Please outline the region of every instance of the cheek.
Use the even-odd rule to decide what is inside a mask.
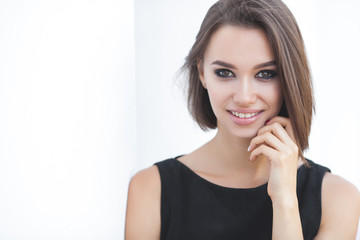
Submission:
[[[218,83],[212,81],[208,81],[207,84],[207,89],[211,105],[216,116],[217,114],[222,109],[223,109],[229,99],[230,94],[232,93],[229,93],[229,88],[225,85],[227,84],[216,84]]]
[[[274,85],[272,89],[272,103],[278,112],[279,112],[283,103],[283,96],[282,89],[280,83],[278,83]]]
[[[208,93],[210,101],[212,107],[214,112],[216,112],[218,108],[222,106],[225,100],[224,91],[221,89],[215,87],[214,89],[212,86],[208,86]]]
[[[275,111],[279,111],[281,108],[283,101],[283,95],[280,83],[276,82],[272,82],[274,83],[269,83],[265,85],[263,84],[258,84],[257,86],[259,90],[260,94],[262,98],[266,103],[268,105]]]

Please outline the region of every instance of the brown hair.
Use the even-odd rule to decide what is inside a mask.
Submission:
[[[296,143],[300,150],[300,157],[306,162],[303,156],[303,151],[308,148],[308,139],[310,132],[313,109],[315,111],[310,70],[305,52],[305,48],[301,34],[295,19],[291,12],[281,0],[220,0],[213,5],[206,14],[196,38],[196,40],[187,57],[183,67],[188,73],[189,78],[187,93],[188,91],[188,109],[195,120],[203,130],[212,129],[217,128],[217,119],[212,109],[207,91],[202,85],[199,76],[198,68],[197,64],[202,60],[210,38],[214,32],[222,26],[227,25],[242,26],[258,28],[262,29],[267,35],[270,45],[273,51],[284,96],[284,102],[279,115],[289,117],[293,126]]]

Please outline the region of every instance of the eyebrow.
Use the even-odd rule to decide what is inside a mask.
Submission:
[[[234,69],[236,68],[232,65],[228,63],[218,60],[215,61],[210,64],[213,65],[217,65],[228,68]]]
[[[217,65],[228,68],[232,69],[236,69],[236,67],[229,63],[224,62],[224,61],[217,60],[213,62],[212,61],[211,65]],[[254,68],[256,69],[272,66],[276,66],[276,62],[272,60],[273,61],[270,61],[256,65]]]
[[[269,62],[262,63],[255,66],[255,70],[256,69],[272,66],[276,66],[276,62],[274,61],[267,61]]]

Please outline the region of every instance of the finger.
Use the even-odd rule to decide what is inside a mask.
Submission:
[[[275,117],[271,119],[267,122],[267,125],[269,125],[275,122],[279,123],[286,131],[293,140],[295,140],[294,132],[293,129],[292,124],[289,118],[282,117],[278,116]]]
[[[251,162],[256,160],[258,156],[262,154],[264,155],[271,160],[276,159],[276,157],[278,153],[278,151],[268,146],[264,145],[260,145],[252,151],[250,155],[250,159],[249,159]]]
[[[268,132],[272,133],[274,135],[282,142],[287,145],[289,145],[289,143],[294,143],[294,139],[291,138],[288,133],[281,124],[277,122],[274,122],[261,128],[258,132],[258,136],[262,135]]]
[[[252,151],[257,146],[263,144],[265,144],[279,151],[281,151],[285,150],[285,146],[284,145],[275,135],[270,132],[266,132],[263,134],[259,135],[252,139],[249,146],[248,151]]]

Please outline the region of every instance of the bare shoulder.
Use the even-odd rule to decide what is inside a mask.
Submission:
[[[322,189],[322,193],[323,199],[325,204],[334,204],[334,202],[341,202],[346,203],[351,205],[341,205],[343,206],[347,206],[347,208],[353,206],[353,211],[356,210],[360,211],[360,194],[357,188],[353,184],[341,177],[330,173],[326,173],[323,180]]]
[[[138,172],[131,178],[129,186],[129,189],[133,189],[135,190],[138,188],[146,188],[142,190],[148,189],[155,190],[160,190],[160,177],[158,168],[154,165],[150,167],[149,167]],[[152,190],[151,193],[153,193]]]
[[[320,229],[316,239],[355,239],[359,220],[360,210],[360,194],[357,188],[353,184],[341,177],[330,173],[326,173],[323,180],[322,189],[322,217]]]
[[[127,208],[126,214],[125,235],[126,240],[148,239],[155,240],[160,238],[160,229],[161,225],[160,210],[161,188],[161,184],[159,172],[157,166],[152,166],[140,171],[133,176],[129,184]]]
[[[151,166],[136,173],[131,179],[129,185],[129,189],[128,196],[133,197],[137,201],[141,199],[148,201],[155,201],[160,200],[161,190],[161,186],[159,170],[156,166]]]

